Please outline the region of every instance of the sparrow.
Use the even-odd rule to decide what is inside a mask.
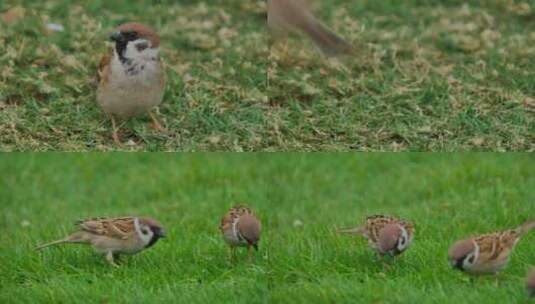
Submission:
[[[535,298],[535,270],[533,270],[528,277],[527,283],[527,287],[528,293],[530,297]]]
[[[106,260],[114,267],[119,267],[114,261],[122,254],[132,255],[152,246],[161,238],[165,237],[165,232],[160,223],[151,218],[143,217],[120,217],[118,218],[94,218],[85,220],[77,221],[78,231],[71,234],[64,238],[38,246],[35,250],[41,250],[50,246],[66,243],[87,244],[92,246],[95,251],[105,255]]]
[[[111,120],[113,131],[112,135],[115,143],[120,144],[114,115],[123,118],[128,118],[145,113],[148,113],[152,120],[153,127],[158,130],[163,131],[164,129],[150,110],[161,103],[165,88],[165,75],[159,53],[160,38],[152,29],[145,25],[138,23],[132,22],[123,24],[118,27],[117,31],[111,34],[110,39],[114,42],[114,46],[102,58],[99,65],[97,79],[98,79],[97,98],[98,103]]]
[[[250,260],[252,257],[252,248],[258,251],[258,243],[260,239],[261,231],[261,223],[254,213],[250,208],[239,205],[230,209],[222,218],[219,227],[225,241],[230,245],[231,253],[231,258],[233,257],[235,248],[239,246],[247,247]]]
[[[315,17],[308,8],[308,6],[305,0],[268,0],[268,27],[275,32],[297,32],[303,34],[313,41],[316,46],[327,56],[336,56],[348,54],[352,51],[351,45],[330,30],[318,20]]]
[[[363,226],[350,229],[342,229],[338,230],[338,233],[343,233],[360,235],[366,238],[370,247],[375,250],[378,254],[382,255],[395,256],[399,255],[409,248],[413,239],[415,230],[412,224],[406,221],[394,217],[383,215],[375,215],[367,217],[366,222]]]
[[[480,275],[485,274],[495,274],[504,268],[507,264],[512,251],[521,237],[535,227],[535,220],[531,220],[514,229],[486,234],[469,238],[455,242],[450,248],[448,254],[449,261],[452,267],[470,274]]]

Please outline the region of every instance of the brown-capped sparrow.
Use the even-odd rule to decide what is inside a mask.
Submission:
[[[153,123],[153,127],[161,131],[164,129],[150,110],[161,103],[165,88],[165,75],[160,58],[159,52],[160,38],[154,31],[147,26],[139,23],[132,22],[123,24],[109,37],[115,44],[108,54],[103,56],[98,69],[98,79],[97,100],[104,111],[111,119],[113,131],[113,138],[116,143],[120,144],[114,116],[127,118],[146,113],[150,115]]]
[[[327,56],[335,56],[349,54],[352,50],[351,45],[330,30],[318,20],[314,16],[309,9],[305,0],[268,0],[268,26],[276,32],[280,32],[284,33],[291,32],[297,32],[303,34],[313,41],[318,48]]]
[[[412,243],[415,230],[412,224],[404,220],[389,216],[381,215],[368,216],[366,222],[363,226],[350,229],[341,229],[337,231],[340,233],[344,233],[360,235],[367,239],[370,247],[374,249],[381,255],[397,256],[405,251]]]
[[[455,242],[450,248],[448,254],[449,261],[452,267],[470,274],[495,274],[504,268],[507,264],[511,254],[516,244],[523,235],[535,227],[535,220],[531,220],[514,229],[477,236]]]
[[[252,257],[252,248],[258,251],[258,243],[260,239],[261,231],[261,224],[259,220],[251,209],[247,207],[238,205],[230,209],[223,217],[219,227],[224,239],[231,248],[231,259],[234,255],[235,248],[239,246],[247,247],[250,260]]]
[[[527,282],[527,287],[528,293],[530,297],[535,298],[535,270],[532,270],[528,277]]]
[[[114,260],[121,254],[133,255],[152,246],[161,238],[165,237],[165,232],[160,223],[153,219],[145,217],[121,217],[117,218],[95,218],[76,222],[79,230],[62,239],[38,246],[35,250],[40,250],[47,247],[64,243],[87,244],[92,246],[95,251],[105,255],[107,261],[113,266],[118,267]]]

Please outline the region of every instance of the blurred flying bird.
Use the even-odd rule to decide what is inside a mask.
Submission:
[[[352,46],[330,30],[318,20],[315,17],[311,12],[305,0],[268,0],[268,26],[276,32],[280,32],[284,33],[291,32],[297,32],[306,36],[313,41],[316,46],[327,56],[336,56],[348,54],[352,51]]]

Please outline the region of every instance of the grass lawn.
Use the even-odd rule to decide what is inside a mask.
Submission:
[[[188,151],[373,150],[447,151],[484,150],[535,150],[535,24],[533,1],[466,1],[370,0],[352,1],[342,0],[322,1],[317,14],[330,26],[354,45],[357,51],[354,56],[340,61],[326,61],[305,41],[296,37],[270,46],[265,24],[265,1],[222,0],[144,1],[47,1],[9,0],[0,2],[0,13],[19,5],[25,16],[8,25],[0,22],[0,149],[5,150],[171,150]],[[170,133],[160,134],[148,128],[146,116],[131,120],[124,125],[126,147],[116,147],[111,140],[109,123],[95,103],[94,77],[98,60],[107,47],[106,36],[116,25],[129,20],[138,20],[152,25],[162,36],[163,56],[167,64],[168,88],[158,114]],[[64,32],[47,33],[43,28],[46,23],[58,23],[66,27]]]
[[[535,262],[535,232],[525,237],[517,246],[508,268],[500,274],[497,288],[492,278],[470,281],[466,275],[450,269],[446,259],[447,249],[454,240],[474,234],[514,227],[534,215],[535,179],[535,159],[529,155],[467,154],[367,154],[297,154],[97,155],[3,155],[0,161],[0,228],[0,303],[71,302],[123,303],[140,302],[234,303],[526,303],[524,280],[527,272]],[[127,214],[149,215],[158,218],[168,230],[168,237],[140,255],[124,258],[122,267],[115,270],[89,248],[75,245],[51,248],[40,253],[31,250],[36,244],[60,237],[73,229],[72,222],[80,218],[103,215],[114,216]],[[413,246],[388,268],[367,246],[365,240],[333,234],[335,227],[351,226],[361,222],[365,215],[387,213],[413,220],[417,231]],[[217,231],[220,217],[234,202],[245,202],[256,210],[263,223],[264,233],[254,263],[247,263],[245,250],[240,250],[238,262],[229,265],[227,248]]]

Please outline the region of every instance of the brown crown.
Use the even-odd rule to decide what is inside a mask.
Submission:
[[[122,33],[131,32],[135,32],[141,38],[149,40],[152,44],[152,48],[158,47],[160,42],[160,38],[157,33],[147,26],[143,24],[135,22],[131,22],[120,25],[117,30]]]
[[[466,256],[471,253],[474,249],[474,244],[472,240],[470,239],[466,239],[468,240],[464,240],[458,241],[452,245],[448,253],[449,258],[453,260],[458,260]]]

